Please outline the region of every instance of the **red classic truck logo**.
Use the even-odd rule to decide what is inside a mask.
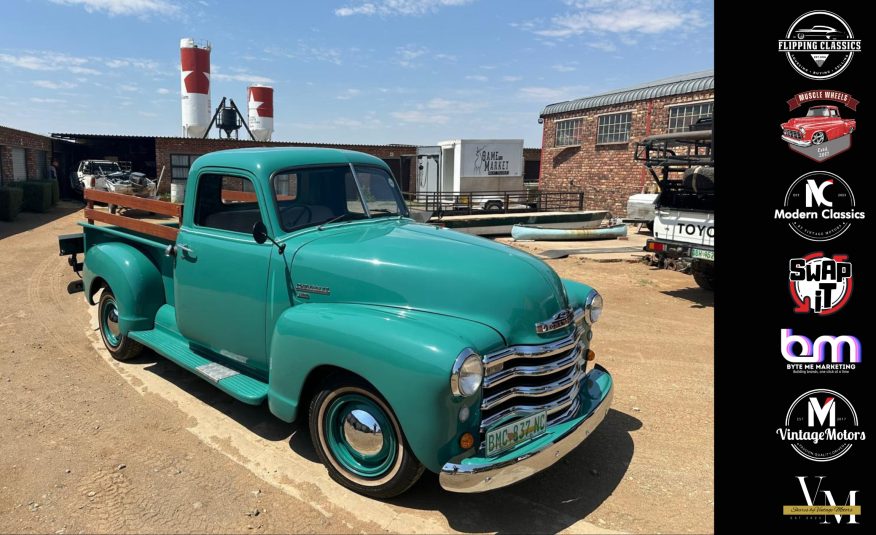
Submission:
[[[821,162],[848,150],[851,146],[851,135],[856,129],[856,120],[843,117],[838,106],[817,104],[807,108],[805,116],[792,118],[780,125],[782,132],[782,140],[786,142],[792,150],[816,161]],[[798,100],[799,96],[788,103]]]

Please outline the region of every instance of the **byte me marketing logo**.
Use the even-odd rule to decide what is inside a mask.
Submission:
[[[780,351],[786,363],[786,367],[794,373],[805,374],[826,374],[849,373],[855,370],[862,360],[862,346],[860,341],[856,336],[844,335],[839,336],[825,335],[819,336],[813,340],[804,335],[794,333],[791,328],[780,329]]]
[[[815,80],[826,80],[836,77],[848,67],[856,53],[861,51],[861,40],[855,38],[851,28],[843,19],[833,12],[819,10],[806,13],[797,18],[788,29],[783,39],[778,40],[778,51],[785,54],[791,66],[800,74],[807,78]]]
[[[783,208],[774,210],[774,219],[788,222],[789,227],[799,236],[811,241],[822,242],[831,240],[845,233],[851,226],[853,221],[865,219],[865,212],[857,210],[854,195],[848,183],[835,174],[823,171],[815,171],[805,174],[796,179],[786,192]]]
[[[777,429],[776,434],[781,441],[789,444],[793,450],[805,459],[818,462],[828,462],[838,459],[847,453],[856,444],[866,440],[866,433],[859,428],[858,417],[854,407],[847,398],[835,391],[826,389],[815,389],[804,393],[792,402],[786,414],[783,426]]]
[[[847,255],[836,255],[827,258],[821,251],[798,258],[792,258],[789,262],[789,290],[795,305],[794,311],[798,313],[826,316],[840,311],[846,304],[851,296],[853,281],[853,269]]]

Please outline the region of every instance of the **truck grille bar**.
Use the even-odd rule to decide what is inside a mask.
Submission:
[[[485,356],[484,361],[488,374],[484,380],[481,414],[481,431],[485,432],[515,418],[546,411],[549,425],[561,422],[571,417],[577,409],[577,399],[584,373],[584,348],[580,341],[585,331],[579,327],[574,333],[562,339],[539,346],[513,346]]]
[[[800,131],[799,130],[789,129],[784,129],[784,132],[783,132],[785,136],[794,139],[798,139],[798,140],[802,139],[802,135]]]

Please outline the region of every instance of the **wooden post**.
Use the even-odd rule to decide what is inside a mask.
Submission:
[[[578,209],[579,211],[583,211],[584,207],[584,194],[583,192],[579,192],[578,197]]]

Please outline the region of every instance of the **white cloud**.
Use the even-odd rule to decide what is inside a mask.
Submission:
[[[12,67],[28,70],[39,71],[55,71],[66,70],[73,73],[82,74],[93,74],[98,73],[100,71],[82,66],[89,63],[88,59],[50,51],[29,51],[20,55],[0,54],[0,65],[6,65]]]
[[[157,93],[162,95],[166,95],[171,93],[172,91],[168,89],[164,88],[159,88],[158,90],[157,88]]]
[[[464,79],[481,82],[485,82],[489,79],[486,76],[482,75],[467,75]]]
[[[396,48],[396,50],[398,57],[395,62],[402,67],[409,68],[416,66],[415,60],[416,60],[430,51],[426,48],[418,45],[409,44],[404,46]]]
[[[158,114],[154,112],[144,111],[139,111],[138,114],[145,117],[156,117],[159,115]]]
[[[174,15],[180,12],[180,7],[176,4],[167,0],[51,0],[53,3],[61,5],[80,6],[90,13],[99,12],[103,12],[111,16],[125,15],[146,16],[154,14],[163,15]]]
[[[595,42],[587,43],[587,46],[599,50],[606,52],[614,52],[617,50],[617,46],[612,43],[608,41],[599,41]],[[631,43],[631,44],[635,44],[635,40]],[[624,41],[623,37],[621,40]]]
[[[130,92],[135,92],[139,91],[139,90],[138,86],[131,84],[121,84],[116,86],[119,89],[123,91]]]
[[[438,97],[427,101],[423,107],[428,109],[435,110],[445,113],[470,113],[485,106],[479,102],[473,101],[463,101],[451,100]]]
[[[522,80],[522,76],[519,76],[507,75],[502,77],[502,81],[507,82],[514,82]]]
[[[566,64],[556,64],[551,67],[554,70],[558,72],[572,72],[578,69],[574,66],[574,62]]]
[[[36,80],[31,83],[35,86],[47,89],[57,90],[58,89],[68,89],[77,87],[78,84],[70,82],[60,81],[57,82],[48,80]]]
[[[347,118],[338,118],[332,121],[333,125],[344,128],[359,128],[363,126],[363,122],[359,120]]]
[[[585,34],[656,34],[693,27],[705,26],[702,15],[688,3],[682,0],[564,0],[571,9],[569,12],[552,17],[546,28],[544,24],[519,25],[543,37],[562,38]]]
[[[524,99],[544,103],[544,104],[558,102],[572,99],[579,98],[589,90],[586,86],[582,86],[544,87],[534,86],[521,88],[518,92],[518,97]]]
[[[214,64],[211,70],[211,80],[226,81],[236,81],[250,83],[261,83],[266,84],[275,82],[276,81],[268,77],[252,74],[241,69],[234,68],[235,73],[231,74],[221,72],[221,67]]]
[[[58,104],[67,102],[65,99],[49,98],[32,97],[28,100],[35,103],[46,104]]]
[[[349,88],[344,91],[335,98],[338,100],[348,100],[361,94],[361,90],[353,88]]]
[[[419,16],[436,12],[443,7],[460,6],[472,3],[475,0],[379,0],[363,1],[359,0],[349,5],[334,10],[335,15],[343,17],[358,15],[370,16],[374,15],[387,16]]]
[[[335,48],[309,44],[302,40],[299,40],[294,49],[287,49],[276,47],[269,47],[263,51],[267,54],[304,61],[318,61],[330,63],[337,65],[342,65],[342,54],[340,50]]]
[[[395,118],[404,123],[411,123],[426,124],[441,125],[449,123],[449,117],[445,115],[426,111],[414,110],[404,111],[392,112],[391,115]]]

